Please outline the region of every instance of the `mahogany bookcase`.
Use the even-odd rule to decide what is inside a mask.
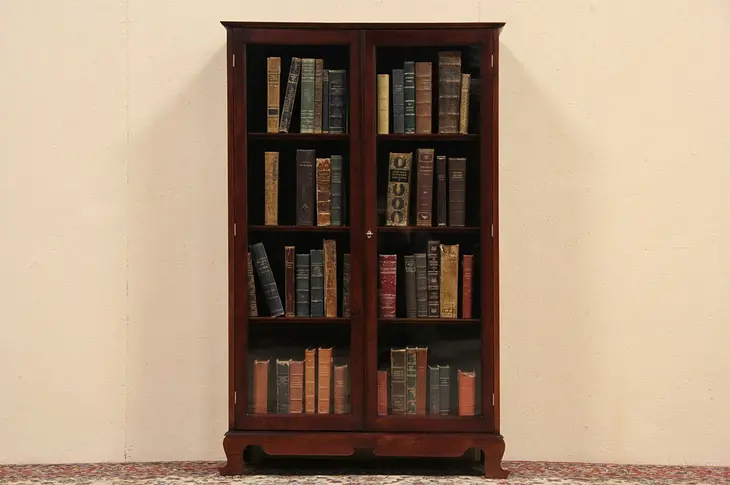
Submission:
[[[223,21],[227,33],[229,311],[229,429],[222,442],[228,461],[219,471],[226,476],[244,473],[246,448],[259,447],[268,455],[348,456],[365,447],[378,456],[413,457],[458,457],[479,450],[486,478],[505,478],[509,473],[500,466],[506,445],[500,432],[498,238],[498,94],[499,36],[504,23],[415,24],[281,23]],[[258,266],[248,260],[254,244],[261,243],[283,307],[292,303],[285,298],[291,284],[284,247],[294,246],[296,254],[313,255],[325,240],[336,241],[337,313],[326,317],[287,309],[286,314],[276,316]],[[287,129],[280,130],[291,67],[294,59],[322,59],[324,69],[346,70],[343,130],[326,129],[335,104],[325,107],[323,129],[309,132],[303,106],[306,63],[302,63]],[[407,256],[428,251],[435,241],[434,271],[445,271],[442,249],[458,245],[458,294],[454,315],[434,314],[415,313],[409,290]],[[299,150],[313,150],[317,159],[341,157],[341,213],[339,225],[300,224]],[[339,384],[318,366],[330,356],[319,352],[315,373],[317,393],[340,392],[320,408],[318,393],[315,412],[307,412],[308,404],[279,404],[289,399],[307,400],[305,374],[280,373],[279,362],[305,361],[305,349],[333,348],[329,372],[340,363]],[[440,83],[441,52],[458,53],[462,76],[460,100],[469,99],[457,118],[466,118],[457,131],[442,128],[440,105],[447,96]],[[393,84],[409,61],[428,66],[432,77],[430,96],[417,94],[417,116],[431,116],[426,129],[413,130],[413,96],[406,93],[404,133],[401,85]],[[411,153],[408,200],[410,205],[405,225],[390,225],[389,188],[394,173],[391,154]],[[393,367],[393,349],[427,348],[427,361],[417,360],[425,388],[409,387],[405,398],[392,382],[400,382],[403,367]],[[430,199],[432,214],[429,225],[419,222],[420,154],[431,149],[433,166]],[[396,255],[394,313],[384,311],[384,303],[383,254]],[[269,58],[281,59],[275,127],[270,128]],[[267,156],[276,152],[275,222],[268,221],[270,208]],[[466,173],[439,172],[436,157],[465,159]],[[447,190],[461,177],[461,222],[456,214],[459,198],[448,191],[441,201],[440,176]],[[304,311],[314,311],[314,270],[301,278],[311,284]],[[470,259],[470,302],[464,300],[466,254]],[[326,85],[318,101],[327,105],[336,85]],[[418,304],[427,297],[430,305],[432,288],[419,286]],[[388,74],[386,91],[379,91],[378,78]],[[454,281],[443,279],[437,297]],[[344,275],[344,254],[348,254],[348,276]],[[332,386],[319,387],[325,374]],[[314,209],[318,218],[320,208],[315,193]],[[416,274],[430,285],[419,266]],[[447,215],[437,214],[445,202]],[[265,374],[254,375],[257,364]],[[418,403],[418,413],[407,406]]]

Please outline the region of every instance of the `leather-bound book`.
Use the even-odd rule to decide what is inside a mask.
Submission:
[[[406,309],[406,316],[409,318],[417,318],[416,288],[416,270],[415,255],[404,255],[405,283]]]
[[[316,410],[316,349],[313,348],[305,350],[305,356],[304,393],[304,408],[306,414],[314,414]]]
[[[279,152],[274,152],[266,151],[265,156],[265,225],[278,225],[278,197],[279,175]]]
[[[303,410],[304,380],[304,361],[298,361],[292,360],[289,367],[290,373],[289,383],[290,385],[289,395],[290,399],[289,404],[289,414],[301,414]]]
[[[315,221],[314,217],[315,211],[315,191],[314,187],[315,181],[315,151],[311,149],[297,149],[296,153],[297,171],[297,198],[296,202],[297,206],[296,226],[313,226]]]
[[[473,269],[473,263],[474,255],[463,255],[462,266],[462,318],[467,319],[472,318],[472,291]]]
[[[259,242],[252,245],[251,250],[253,262],[258,276],[269,311],[271,317],[275,317],[283,315],[284,311],[276,283],[269,262],[265,249],[263,244]]]
[[[475,372],[471,372],[458,370],[458,416],[475,416]]]
[[[280,105],[280,87],[281,65],[281,57],[267,57],[267,133],[276,133],[279,131]]]
[[[429,408],[428,413],[433,416],[440,414],[440,387],[439,366],[428,366],[429,403]]]
[[[415,132],[419,134],[430,134],[432,131],[432,62],[415,62]]]
[[[314,133],[322,133],[323,109],[323,94],[324,68],[323,59],[317,58],[315,61],[314,108],[314,123],[313,125]]]
[[[377,99],[377,134],[389,134],[389,107],[390,103],[389,94],[389,85],[390,75],[386,74],[378,74],[376,79]]]
[[[404,69],[393,69],[392,74],[392,90],[393,94],[392,98],[393,112],[393,133],[400,134],[405,133],[405,128],[404,83]]]
[[[412,134],[416,132],[416,96],[415,73],[415,63],[412,61],[406,61],[404,65],[404,132],[407,134]]]
[[[440,242],[436,240],[429,240],[427,243],[427,299],[428,317],[435,318],[440,317]]]
[[[459,101],[461,89],[461,53],[457,51],[443,51],[439,53],[438,68],[438,94],[439,98],[438,109],[439,116],[438,121],[438,133],[454,134],[458,133],[459,117]]]
[[[268,397],[269,367],[270,361],[268,360],[254,360],[253,364],[254,370],[253,397],[253,414],[268,414]]]
[[[310,313],[310,254],[296,254],[295,259],[295,292],[296,316],[309,317]]]
[[[348,364],[342,365],[334,365],[334,414],[347,414],[348,410],[347,388],[348,378]]]
[[[324,68],[323,73],[323,83],[322,106],[322,133],[329,133],[329,103],[329,70]]]
[[[290,367],[290,360],[282,360],[276,359],[277,403],[277,414],[289,414],[289,389]]]
[[[458,259],[459,253],[459,244],[448,245],[440,244],[440,314],[441,318],[457,318],[458,298],[458,275],[459,263]]]
[[[450,374],[451,370],[449,365],[438,365],[439,375],[439,415],[450,415]]]
[[[291,60],[290,68],[287,80],[287,85],[283,104],[281,110],[281,116],[279,126],[279,132],[285,133],[289,132],[294,103],[298,87],[301,68],[301,58],[293,57]]]
[[[324,295],[325,317],[337,317],[338,298],[337,283],[337,259],[336,240],[324,240],[323,245],[324,267]]]
[[[397,153],[391,152],[389,155],[387,197],[386,226],[407,226],[409,219],[409,211],[410,189],[411,172],[413,153]]]
[[[284,300],[285,304],[285,316],[296,316],[295,305],[295,246],[285,246],[285,253],[284,257],[285,265],[285,296]]]
[[[417,349],[414,347],[406,347],[406,415],[415,415],[417,410],[416,405],[417,368]]]
[[[331,158],[316,158],[316,195],[317,217],[317,226],[331,226]]]
[[[254,272],[254,268],[250,250],[247,254],[247,277],[248,295],[247,300],[248,312],[248,316],[258,316],[258,311],[256,295],[255,281]]]
[[[426,406],[428,389],[427,384],[427,373],[428,369],[427,360],[428,347],[417,347],[416,352],[416,415],[426,415]]]
[[[436,156],[436,172],[437,180],[436,184],[437,198],[437,225],[441,227],[447,225],[447,185],[446,181],[447,173],[447,161],[445,156]]]
[[[406,411],[406,348],[400,349],[391,349],[391,413],[394,415],[405,415]]]
[[[347,70],[329,70],[329,133],[336,134],[346,133],[348,128],[347,117],[348,108],[347,91]]]
[[[417,151],[417,191],[416,200],[417,204],[416,211],[416,226],[432,226],[432,213],[433,189],[434,181],[433,177],[434,173],[434,149],[429,149],[419,148]]]
[[[379,303],[380,317],[385,318],[396,318],[396,292],[397,270],[397,255],[393,255],[379,254],[379,278],[380,282],[379,295]]]
[[[343,268],[342,287],[343,285],[342,294],[342,316],[348,319],[351,315],[350,306],[350,286],[351,282],[350,269],[351,264],[350,261],[350,254],[343,254]]]
[[[341,155],[331,155],[330,160],[331,175],[330,186],[330,207],[331,213],[330,222],[332,226],[343,226],[343,216],[342,207],[343,194],[342,190],[343,186],[343,160]]]
[[[384,416],[388,414],[388,374],[387,370],[377,370],[377,415]]]
[[[310,313],[312,317],[324,317],[324,259],[323,250],[310,250]]]
[[[327,414],[331,413],[331,402],[332,388],[331,384],[332,376],[332,348],[320,348],[318,350],[318,383],[317,410],[318,414]]]
[[[448,226],[454,226],[461,227],[465,226],[465,213],[466,169],[466,158],[455,157],[457,158],[449,158],[448,173],[449,180],[448,185],[449,196],[448,209]]]
[[[428,287],[427,264],[427,257],[426,253],[415,253],[416,279],[416,317],[420,318],[424,318],[428,317]]]
[[[301,70],[301,93],[300,116],[300,133],[314,133],[315,109],[315,58],[303,58]]]
[[[459,121],[459,134],[468,134],[469,108],[470,83],[471,76],[467,73],[461,74],[461,83]]]

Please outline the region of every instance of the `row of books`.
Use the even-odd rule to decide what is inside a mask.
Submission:
[[[433,212],[433,197],[435,184],[436,202],[436,216],[435,221],[437,226],[447,226],[464,227],[466,220],[466,178],[467,160],[463,157],[448,157],[436,154],[433,148],[420,148],[416,150],[417,159],[415,184],[412,179],[413,163],[413,153],[389,152],[386,221],[386,226],[407,226],[412,219],[410,208],[411,186],[415,185],[416,193],[415,199],[416,205],[415,217],[417,226],[432,226],[434,221]],[[436,176],[434,181],[434,164]]]
[[[349,413],[348,384],[348,364],[336,365],[333,360],[332,347],[331,348],[305,349],[303,360],[279,359],[253,360],[253,414],[259,414],[343,414]],[[269,370],[272,364],[276,367],[273,372]]]
[[[336,154],[318,158],[314,149],[297,149],[296,154],[296,181],[297,185],[296,194],[296,225],[303,226],[340,226],[344,224],[345,207],[343,195],[343,156]],[[264,225],[278,225],[279,167],[280,153],[275,151],[266,151],[265,160],[264,184],[265,188],[264,203]]]
[[[461,416],[474,416],[476,397],[476,371],[465,371],[457,368],[457,384],[456,402],[452,402],[452,370],[450,365],[428,365],[427,347],[391,348],[389,369],[377,370],[377,409],[379,415],[387,415],[389,408],[392,415],[434,415],[447,416],[455,413]]]
[[[324,69],[324,59],[292,57],[289,70],[283,104],[280,96],[281,57],[267,57],[267,133],[289,132],[296,95],[300,92],[300,133],[347,133],[347,71],[342,69]]]
[[[432,132],[432,62],[422,62],[406,61],[402,68],[393,69],[392,74],[377,74],[377,134],[390,134],[390,111],[392,106],[393,134],[412,133],[420,134]],[[471,74],[461,72],[461,53],[457,51],[441,51],[438,56],[438,133],[451,134],[466,134],[468,130],[468,117],[470,84]]]
[[[308,317],[338,317],[337,251],[335,240],[323,240],[323,249],[313,249],[306,253],[296,253],[296,246],[284,246],[285,269],[284,274],[284,305],[263,243],[259,242],[251,245],[248,255],[248,315],[257,317],[259,313],[256,298],[256,280],[264,294],[270,317],[278,317],[283,315],[287,317],[299,316]],[[342,317],[350,317],[350,254],[343,254]]]
[[[406,318],[458,318],[459,288],[459,244],[446,245],[432,239],[427,244],[427,252],[408,255],[404,255]],[[379,254],[379,313],[381,318],[396,318],[398,255],[394,254]],[[465,253],[462,257],[461,272],[462,283],[461,302],[461,318],[467,319],[472,318],[472,288],[474,256]]]

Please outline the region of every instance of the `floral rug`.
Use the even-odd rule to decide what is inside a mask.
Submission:
[[[361,464],[358,468],[325,466],[280,469],[256,468],[251,475],[236,477],[222,477],[217,470],[223,463],[213,462],[172,462],[168,463],[83,464],[75,465],[0,465],[0,485],[55,485],[59,484],[88,485],[193,485],[197,484],[304,485],[396,485],[470,485],[496,483],[507,485],[547,485],[576,484],[625,485],[713,485],[730,484],[730,467],[631,466],[623,465],[530,462],[505,462],[503,466],[512,472],[507,480],[484,480],[478,467],[472,468],[464,465],[414,468],[407,470],[396,468],[385,469]]]

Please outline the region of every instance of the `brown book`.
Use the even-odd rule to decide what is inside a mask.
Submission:
[[[279,174],[279,153],[266,151],[265,156],[265,225],[278,225],[278,196]]]
[[[416,415],[416,396],[417,374],[417,348],[413,347],[406,347],[406,409],[405,414],[410,415]]]
[[[409,218],[410,185],[412,161],[412,153],[395,153],[391,152],[389,155],[389,160],[387,194],[387,203],[386,226],[407,226]]]
[[[447,186],[446,182],[447,162],[445,156],[436,156],[436,170],[437,180],[436,184],[437,198],[437,226],[447,226]]]
[[[439,55],[438,68],[439,72],[438,83],[439,81],[438,126],[438,133],[458,133],[461,84],[461,53],[458,51],[441,51]]]
[[[337,261],[336,240],[324,240],[323,244],[324,262],[324,295],[325,317],[337,317],[337,304],[338,300],[337,281]]]
[[[351,315],[350,308],[350,286],[351,282],[350,269],[350,254],[343,254],[343,275],[342,279],[343,283],[342,298],[342,316],[348,319]]]
[[[334,365],[334,414],[347,414],[348,405],[347,394],[348,368],[348,364],[342,365]]]
[[[406,314],[407,318],[417,318],[416,281],[416,268],[415,255],[403,255],[404,264],[405,286]]]
[[[305,409],[305,413],[310,414],[314,414],[316,411],[316,349],[305,349],[305,372],[304,376],[305,380],[305,394],[304,399]]]
[[[432,62],[415,62],[415,102],[416,106],[415,111],[415,130],[417,134],[432,133]]]
[[[427,357],[428,347],[417,347],[416,352],[416,415],[426,415],[426,405],[428,389],[427,384],[427,374],[428,370],[427,361]]]
[[[393,255],[379,254],[379,279],[380,283],[379,292],[379,303],[380,317],[385,318],[396,318],[396,292],[397,270],[397,255]]]
[[[267,57],[267,72],[268,76],[267,89],[267,133],[277,133],[279,129],[280,91],[281,57]]]
[[[475,416],[475,372],[470,372],[459,370],[457,378],[458,382],[458,416]]]
[[[406,348],[394,349],[391,349],[391,413],[394,415],[406,415]]]
[[[432,220],[433,180],[434,170],[434,149],[419,148],[417,151],[417,193],[416,197],[417,203],[417,213],[416,226],[432,226]]]
[[[290,396],[289,411],[290,414],[300,414],[303,412],[304,376],[304,361],[298,361],[292,360],[290,363],[290,377],[289,381],[290,387],[289,398]]]
[[[388,393],[387,386],[388,374],[387,370],[377,370],[377,413],[382,416],[387,415],[388,401]]]
[[[302,59],[297,57],[292,57],[287,82],[287,86],[284,101],[281,110],[281,114],[279,128],[279,132],[288,132],[289,130],[293,108],[299,82]]]
[[[270,361],[268,360],[254,360],[253,364],[254,370],[253,397],[253,414],[268,414],[268,395],[269,373],[269,365]]]
[[[441,318],[457,318],[458,296],[458,266],[459,244],[448,245],[440,244],[440,314]]]
[[[449,197],[448,208],[448,225],[461,227],[465,226],[466,162],[466,158],[449,158],[448,167],[448,175],[449,179],[448,184]]]
[[[247,300],[248,312],[248,316],[258,316],[258,310],[256,297],[256,293],[254,272],[254,268],[250,251],[247,254],[247,276],[248,296]]]
[[[296,312],[295,305],[295,246],[285,246],[285,316],[295,316]]]
[[[323,59],[317,58],[315,61],[315,80],[314,103],[314,133],[322,133],[323,119],[323,88],[324,70]]]
[[[389,134],[389,74],[377,74],[377,134]]]
[[[459,134],[468,134],[469,108],[470,84],[471,77],[470,74],[463,73],[461,76],[460,109],[459,114]]]
[[[315,223],[315,166],[315,151],[311,149],[297,149],[296,153],[297,169],[296,179],[297,183],[296,207],[297,211],[296,225],[301,226],[313,226]]]
[[[332,390],[331,386],[332,374],[332,348],[320,348],[318,350],[318,383],[317,410],[318,414],[330,414],[331,400]]]
[[[462,318],[467,319],[472,318],[472,290],[473,268],[473,263],[474,255],[464,255],[462,265]]]
[[[331,226],[331,158],[316,158],[316,194],[317,216],[317,226]]]
[[[440,318],[440,270],[439,266],[440,256],[439,247],[441,243],[437,240],[429,240],[427,243],[427,305],[428,317],[433,318]]]

